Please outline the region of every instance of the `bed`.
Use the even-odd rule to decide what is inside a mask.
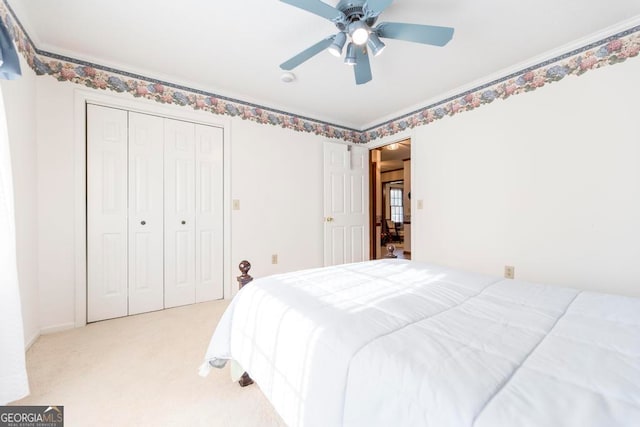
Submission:
[[[241,289],[224,313],[212,337],[205,358],[204,368],[221,367],[230,359],[241,365],[258,385],[288,426],[640,426],[640,299],[511,280],[412,261],[386,259],[288,273],[258,279]]]

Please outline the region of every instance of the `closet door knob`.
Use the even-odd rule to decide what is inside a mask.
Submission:
[[[141,220],[141,225],[145,225],[146,223],[147,222],[143,220],[142,222]]]
[[[181,220],[181,224],[185,225],[186,223],[187,222],[183,220],[182,222]]]

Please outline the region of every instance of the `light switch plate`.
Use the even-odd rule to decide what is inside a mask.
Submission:
[[[417,200],[417,209],[422,210],[423,208],[423,200]]]
[[[238,199],[234,199],[232,203],[232,209],[235,210],[240,210],[240,201]]]

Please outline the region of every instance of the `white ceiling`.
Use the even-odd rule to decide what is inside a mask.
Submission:
[[[106,2],[79,0],[9,0],[10,5],[39,49],[128,71],[340,125],[360,129],[425,105],[449,92],[513,66],[621,23],[635,21],[640,15],[640,0],[538,0],[534,2],[503,0],[396,0],[377,20],[450,26],[456,28],[453,40],[443,48],[386,39],[387,49],[378,57],[372,58],[373,81],[361,86],[355,86],[353,71],[339,59],[323,52],[295,69],[297,81],[287,84],[281,82],[279,64],[336,31],[335,26],[325,19],[276,0],[213,1],[209,0],[110,0]],[[338,0],[326,0],[332,6]]]

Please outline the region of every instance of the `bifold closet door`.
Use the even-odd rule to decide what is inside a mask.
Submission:
[[[195,285],[195,124],[176,120],[164,119],[165,163],[165,221],[164,225],[165,255],[164,274],[165,272],[164,301],[165,308],[194,303],[196,294]]]
[[[223,294],[223,130],[219,128],[93,105],[87,105],[87,171],[88,321],[95,321],[221,298]]]
[[[87,105],[87,194],[87,273],[88,277],[87,302],[87,317],[90,322],[127,315],[127,243],[127,111],[91,105]]]
[[[129,214],[128,229],[128,270],[128,287],[129,315],[163,309],[164,305],[163,263],[164,203],[164,169],[163,165],[164,145],[164,123],[161,117],[129,112],[129,135],[128,210]]]
[[[196,302],[200,302],[223,298],[223,216],[222,212],[223,190],[223,129],[201,125],[195,125],[196,145],[196,263],[195,267],[196,275]]]

